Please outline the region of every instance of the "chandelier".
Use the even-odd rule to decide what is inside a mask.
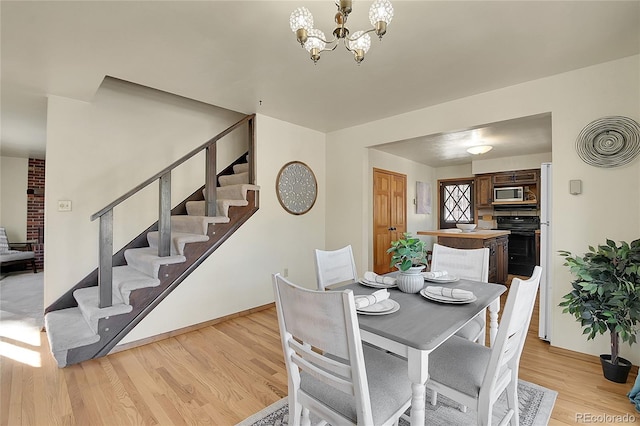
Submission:
[[[347,19],[352,10],[352,0],[338,0],[336,4],[338,11],[335,16],[336,27],[333,32],[333,40],[326,40],[325,34],[320,30],[313,28],[314,22],[311,12],[306,7],[300,7],[294,10],[290,17],[290,28],[296,35],[298,42],[309,52],[314,64],[318,61],[322,52],[335,50],[341,38],[346,49],[354,54],[355,60],[358,64],[362,62],[371,45],[370,32],[375,32],[381,40],[386,31],[387,26],[391,21],[394,15],[393,6],[389,0],[375,0],[369,11],[369,18],[373,28],[365,31],[358,31],[350,35],[350,31],[346,26]]]

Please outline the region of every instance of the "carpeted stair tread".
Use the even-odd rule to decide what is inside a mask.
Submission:
[[[113,289],[114,297],[118,297],[124,304],[129,304],[129,298],[131,291],[144,288],[155,287],[159,285],[160,281],[158,278],[154,278],[128,265],[114,267],[112,270],[113,284],[112,291]]]
[[[203,214],[195,215],[197,214],[190,214],[186,215],[176,215],[171,217],[171,226],[173,232],[189,233],[207,235],[209,224],[222,223],[227,223],[230,221],[229,217],[221,216],[214,216],[210,217]],[[187,202],[187,210],[189,213],[189,204],[194,202]],[[204,204],[202,208],[204,211]]]
[[[162,265],[186,262],[186,257],[179,255],[175,255],[163,257],[159,257],[157,249],[149,247],[129,249],[124,252],[124,255],[128,265],[133,267],[139,271],[157,279],[160,266]]]
[[[247,191],[252,190],[257,191],[261,188],[257,185],[249,184],[234,184],[232,185],[222,186],[217,188],[217,199],[240,199],[247,200]]]
[[[233,171],[235,174],[244,173],[249,171],[249,164],[247,163],[240,163],[242,164],[237,164],[233,166]]]
[[[172,232],[171,235],[171,240],[170,249],[172,255],[184,255],[184,248],[187,243],[202,242],[208,241],[209,237],[206,235],[192,233]],[[159,231],[154,231],[147,234],[147,239],[150,247],[158,249],[159,241]]]
[[[89,325],[84,318],[82,313],[78,307],[74,307],[50,312],[45,315],[44,322],[51,351],[58,364],[59,368],[67,365],[67,350],[74,348],[84,346],[98,342],[100,340],[100,336],[92,331]]]
[[[234,206],[244,206],[248,205],[248,201],[240,199],[217,199],[217,205],[216,209],[218,215],[224,217],[228,217],[228,211],[229,207]],[[204,215],[205,211],[205,201],[191,201],[187,203],[187,210],[189,213],[189,215],[194,215],[199,216]]]
[[[84,317],[94,333],[98,333],[98,323],[99,319],[121,314],[125,314],[132,311],[132,306],[128,304],[124,304],[119,293],[113,293],[112,306],[103,308],[99,308],[99,286],[93,286],[75,290],[73,294]]]
[[[224,186],[236,184],[249,184],[249,175],[248,171],[243,173],[236,173],[228,175],[223,175],[218,178],[218,183],[219,181],[220,186]]]

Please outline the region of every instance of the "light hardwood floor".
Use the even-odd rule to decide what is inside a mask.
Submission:
[[[46,335],[40,332],[40,342],[23,343],[16,339],[1,337],[1,366],[0,425],[7,425],[181,425],[186,424],[233,425],[286,395],[287,384],[275,309],[267,309],[146,345],[116,353],[103,358],[59,369],[49,353]],[[634,416],[634,423],[640,423],[640,414],[636,412],[626,396],[635,378],[635,370],[627,384],[616,384],[603,378],[597,358],[565,351],[550,350],[550,345],[537,339],[537,314],[533,319],[521,361],[520,378],[556,390],[558,394],[550,425],[585,424],[588,416],[614,416]],[[5,356],[10,348],[21,348],[26,351],[17,357],[24,361],[30,352],[42,365],[35,367]]]

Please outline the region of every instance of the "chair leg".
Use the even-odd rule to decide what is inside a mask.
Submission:
[[[36,265],[35,260],[30,261],[32,262],[33,273],[37,273],[37,269]]]
[[[518,401],[517,382],[518,384],[517,378],[512,378],[511,382],[507,386],[506,390],[507,402],[508,409],[514,412],[510,420],[510,424],[513,426],[519,426],[519,408]]]
[[[295,398],[290,395],[288,399],[289,409],[289,425],[294,426],[299,426],[301,423],[301,417],[303,409],[302,405],[296,402]],[[308,409],[307,412],[308,414]]]
[[[431,398],[430,402],[433,406],[437,405],[437,399],[438,393],[434,391],[432,391],[431,394]]]

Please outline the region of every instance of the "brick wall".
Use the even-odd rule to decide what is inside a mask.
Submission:
[[[34,159],[30,158],[28,165],[27,215],[27,240],[36,241],[33,248],[36,256],[36,263],[38,270],[43,270],[44,246],[44,200],[45,178],[45,160],[41,159]]]

